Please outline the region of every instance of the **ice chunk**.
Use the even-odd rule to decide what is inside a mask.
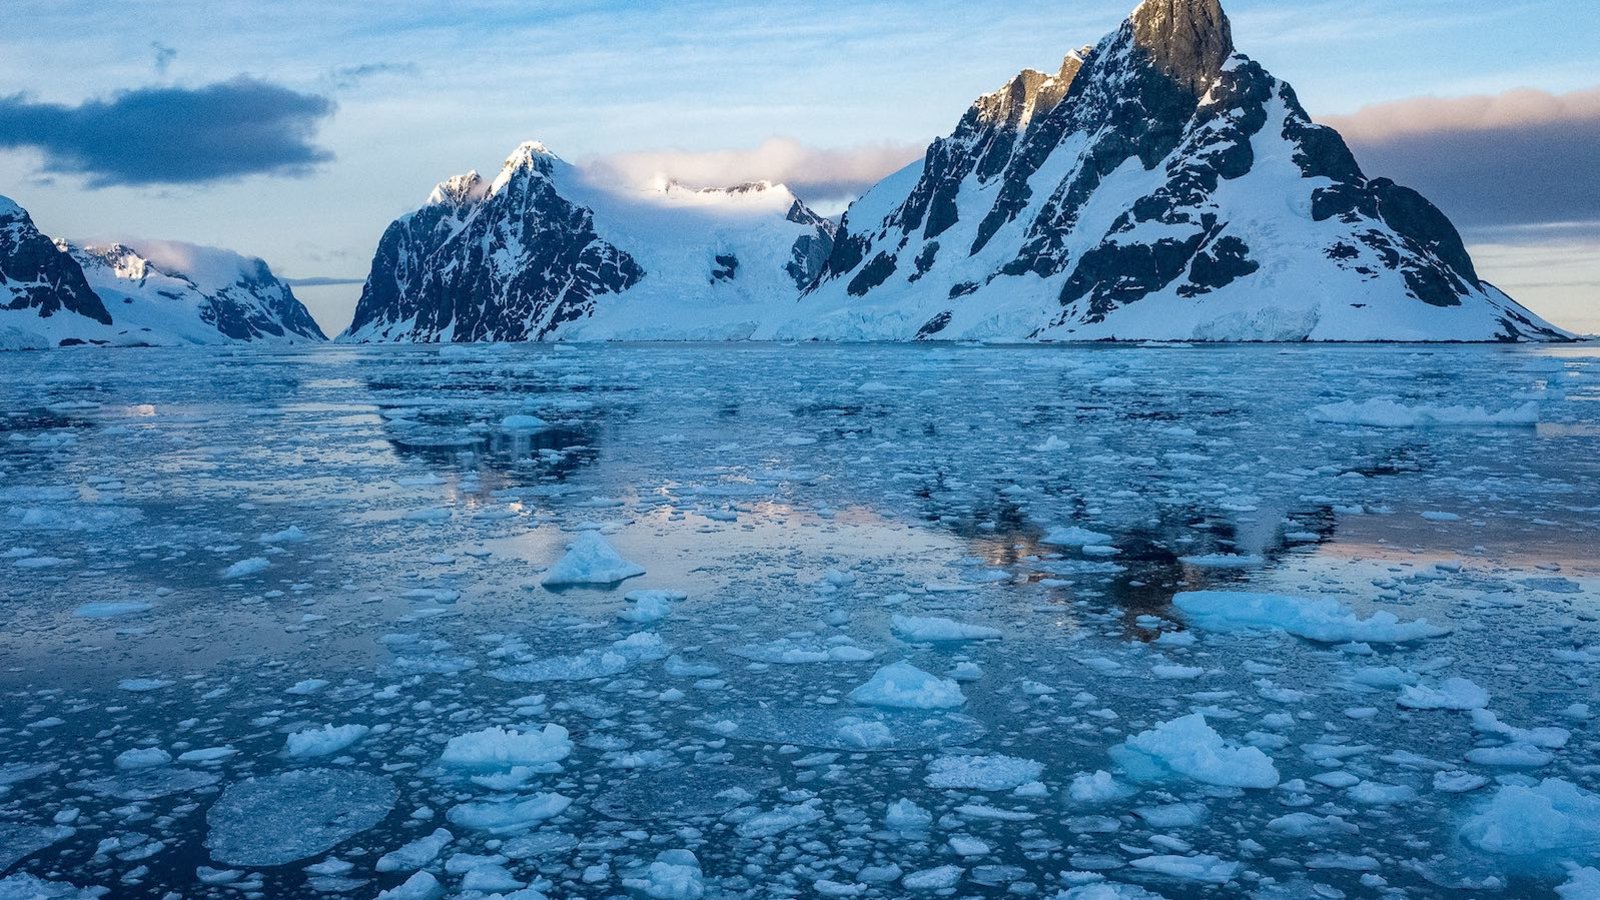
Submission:
[[[1233,878],[1239,867],[1239,863],[1223,860],[1210,854],[1199,854],[1194,856],[1160,855],[1134,859],[1130,863],[1134,868],[1185,880],[1216,884],[1225,884]]]
[[[103,887],[81,888],[66,882],[48,881],[27,873],[18,873],[0,879],[0,900],[96,900],[109,892]]]
[[[376,870],[381,873],[411,871],[419,870],[429,865],[454,838],[453,834],[447,829],[439,828],[429,835],[415,840],[380,857],[375,866]]]
[[[1397,700],[1398,705],[1409,709],[1426,710],[1457,710],[1461,711],[1485,708],[1490,700],[1488,692],[1468,679],[1453,677],[1442,680],[1437,687],[1429,686],[1407,685],[1402,688]]]
[[[364,773],[321,769],[306,769],[247,779],[230,785],[206,814],[210,831],[205,841],[214,859],[225,864],[256,867],[280,865],[316,855],[381,822],[392,809],[399,793],[389,779]]]
[[[827,642],[801,637],[786,636],[763,643],[743,646],[730,650],[733,655],[754,661],[780,665],[795,665],[828,662],[861,662],[871,660],[877,655],[875,651],[860,647],[844,639]]]
[[[642,662],[662,659],[668,655],[668,651],[660,636],[649,632],[640,632],[601,648],[590,649],[574,655],[552,657],[492,671],[489,675],[499,680],[518,683],[535,683],[549,681],[571,681],[614,676]]]
[[[319,729],[312,729],[289,734],[286,741],[285,754],[291,758],[311,758],[335,754],[351,746],[371,732],[370,726],[351,724],[339,726],[328,724]]]
[[[673,603],[687,599],[687,594],[681,592],[664,590],[630,591],[624,598],[633,605],[619,613],[619,618],[635,623],[648,624],[663,620],[670,614]]]
[[[926,779],[927,785],[937,788],[957,788],[990,791],[1010,790],[1038,779],[1043,771],[1043,765],[1035,761],[1013,757],[996,755],[992,756],[966,756],[944,757],[931,761]]]
[[[655,900],[698,900],[705,895],[706,886],[699,862],[693,853],[687,850],[668,850],[658,854],[655,860],[639,876],[623,879],[623,886]]]
[[[736,829],[739,836],[745,838],[764,838],[773,836],[803,825],[818,821],[824,816],[820,800],[813,799],[800,804],[785,806],[758,813],[740,822]]]
[[[447,812],[447,818],[451,823],[464,827],[497,834],[525,830],[564,811],[572,802],[571,798],[555,793],[538,793],[525,798],[513,797],[483,802],[458,803]]]
[[[157,767],[169,764],[172,760],[171,754],[159,748],[136,748],[125,751],[117,756],[114,763],[119,770],[130,771]]]
[[[1550,778],[1532,787],[1512,783],[1501,787],[1483,808],[1462,826],[1461,835],[1468,844],[1490,853],[1512,856],[1578,851],[1590,856],[1600,842],[1600,796],[1582,789],[1566,780]]]
[[[378,900],[435,900],[443,895],[444,889],[435,876],[425,871],[418,871],[405,882],[394,888],[381,892],[378,896]]]
[[[59,825],[45,826],[0,822],[0,872],[3,872],[19,861],[75,834],[75,829]],[[0,898],[5,897],[4,893],[0,891]]]
[[[611,586],[631,578],[644,575],[645,569],[622,558],[597,531],[581,532],[569,547],[567,554],[545,573],[542,584],[547,587],[592,586]]]
[[[902,833],[917,833],[927,831],[933,821],[933,814],[905,797],[888,805],[885,817],[885,824],[889,830]]]
[[[912,642],[960,642],[993,639],[1001,637],[1001,631],[991,627],[958,622],[948,618],[893,615],[891,622],[892,631],[901,639]]]
[[[513,414],[503,418],[500,423],[500,428],[505,431],[512,432],[530,432],[539,430],[548,426],[546,421],[536,416],[528,414]]]
[[[1434,637],[1447,633],[1447,629],[1431,625],[1425,620],[1404,622],[1388,611],[1379,611],[1364,620],[1333,599],[1308,600],[1269,594],[1207,591],[1180,593],[1172,601],[1194,627],[1221,632],[1276,630],[1323,643],[1365,642],[1370,643],[1399,643]]]
[[[97,794],[133,801],[149,800],[211,786],[221,779],[215,774],[175,768],[156,767],[127,773],[116,776],[88,781],[74,782],[71,786],[92,791]]]
[[[959,707],[965,703],[966,699],[958,683],[952,679],[944,679],[919,669],[905,660],[881,667],[868,681],[851,692],[850,699],[859,704],[891,708],[914,709],[943,709]]]
[[[1569,867],[1570,878],[1555,889],[1561,900],[1600,900],[1600,869],[1589,867],[1581,868],[1574,865]]]
[[[914,872],[907,874],[902,878],[901,884],[907,891],[941,891],[953,888],[959,884],[965,870],[952,864]]]
[[[1129,738],[1124,744],[1113,749],[1113,756],[1136,776],[1158,776],[1164,772],[1172,772],[1203,783],[1227,787],[1267,789],[1279,784],[1279,775],[1271,759],[1257,747],[1238,747],[1226,741],[1207,723],[1204,715],[1197,713],[1167,722]]]
[[[521,766],[536,767],[554,763],[567,757],[573,748],[566,728],[554,724],[546,724],[542,731],[516,731],[497,726],[449,739],[440,759],[440,765],[451,769],[481,773],[502,771]]]
[[[153,604],[143,601],[99,601],[83,603],[74,610],[73,616],[77,618],[101,619],[140,615],[154,609]]]
[[[1075,526],[1051,528],[1042,539],[1042,543],[1059,546],[1073,547],[1098,546],[1109,545],[1114,539],[1112,535],[1098,532]]]
[[[1376,398],[1364,401],[1347,401],[1315,407],[1310,414],[1314,420],[1327,423],[1392,428],[1476,427],[1489,426],[1532,427],[1540,422],[1539,402],[1530,401],[1519,406],[1492,412],[1481,406],[1405,405],[1388,398]]]
[[[237,579],[257,574],[269,568],[271,564],[266,557],[253,557],[236,562],[225,569],[222,576],[227,579]]]
[[[1117,782],[1109,772],[1101,770],[1091,774],[1083,773],[1075,776],[1069,788],[1069,796],[1072,800],[1082,803],[1102,803],[1124,798],[1133,794],[1134,790]]]

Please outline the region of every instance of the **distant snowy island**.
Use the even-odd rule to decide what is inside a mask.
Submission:
[[[1291,88],[1235,49],[1230,23],[1218,0],[1147,0],[1111,35],[1069,54],[1054,73],[1027,70],[972,104],[950,135],[932,142],[923,159],[884,179],[849,206],[838,223],[819,215],[782,185],[760,182],[703,190],[665,181],[649,190],[611,182],[567,164],[539,142],[523,143],[491,180],[474,172],[440,183],[421,208],[394,221],[381,239],[350,326],[338,339],[347,342],[810,340],[841,341],[1556,342],[1574,340],[1481,278],[1453,223],[1424,197],[1385,178],[1367,176],[1337,131],[1313,123]],[[19,207],[6,200],[0,210],[0,345],[322,339],[298,302],[264,267],[217,284],[123,248],[48,248]],[[189,286],[150,288],[146,268]]]

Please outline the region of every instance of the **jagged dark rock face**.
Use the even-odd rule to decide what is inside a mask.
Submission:
[[[786,214],[786,220],[797,224],[812,227],[814,231],[800,235],[792,247],[789,261],[784,267],[798,289],[803,289],[815,280],[825,267],[833,252],[837,227],[833,221],[816,213],[797,199]]]
[[[627,253],[599,238],[590,211],[563,199],[551,181],[553,159],[536,151],[511,164],[496,191],[484,196],[477,180],[446,185],[459,189],[391,225],[381,242],[349,332],[356,333],[387,322],[399,325],[408,340],[521,341],[542,339],[563,324],[589,313],[597,296],[625,291],[644,277],[644,271]]]
[[[1445,310],[1471,306],[1448,339],[1565,338],[1480,279],[1450,220],[1416,192],[1365,174],[1336,131],[1312,123],[1290,87],[1235,50],[1230,23],[1217,0],[1145,0],[1119,30],[1069,60],[1048,94],[1034,95],[1041,77],[1029,72],[972,106],[951,135],[931,144],[914,185],[897,201],[876,189],[846,213],[828,263],[807,294],[836,306],[854,334],[864,328],[849,303],[904,298],[919,339],[986,327],[994,336],[1069,339],[1112,334],[1125,312],[1157,296],[1195,329],[1197,339],[1231,332],[1206,326],[1207,310],[1226,302],[1245,308],[1232,332],[1276,339],[1325,333],[1344,339],[1381,339],[1387,321],[1408,339],[1428,339],[1405,303]],[[1299,310],[1287,326],[1272,307],[1275,288],[1284,307]],[[1041,294],[1054,298],[1029,314],[1018,299]],[[1375,309],[1382,298],[1383,318],[1361,318],[1349,310]],[[1323,274],[1314,302],[1299,297],[1301,285],[1315,285]],[[1005,322],[984,318],[995,304],[1005,308]],[[1129,329],[1169,327],[1162,322],[1141,319]],[[949,298],[942,310],[926,301],[937,292]]]
[[[0,196],[0,302],[8,310],[33,310],[40,319],[62,314],[83,316],[102,325],[111,325],[112,318],[98,296],[89,285],[78,262],[57,247],[51,239],[40,233],[27,213],[7,199]]]

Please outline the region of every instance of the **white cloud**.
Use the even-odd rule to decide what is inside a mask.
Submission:
[[[789,137],[771,137],[754,148],[704,151],[645,151],[595,157],[581,161],[580,165],[599,176],[639,187],[674,180],[693,187],[724,187],[739,183],[764,180],[787,185],[798,196],[817,203],[853,199],[887,175],[922,157],[925,147],[908,144],[870,144],[844,149],[815,148]]]

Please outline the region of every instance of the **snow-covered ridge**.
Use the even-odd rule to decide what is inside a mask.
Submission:
[[[518,147],[491,186],[469,174],[436,188],[429,206],[397,221],[386,235],[347,339],[362,341],[761,339],[786,340],[1558,341],[1571,339],[1480,278],[1458,234],[1444,214],[1415,192],[1364,172],[1336,132],[1313,123],[1290,87],[1237,50],[1220,0],[1144,0],[1116,32],[1065,57],[1055,74],[1029,69],[974,102],[951,134],[932,142],[922,160],[888,177],[851,205],[838,226],[823,220],[780,185],[760,183],[707,191],[663,180],[646,188],[600,183],[534,142]]]
[[[41,235],[26,212],[11,199],[0,197],[0,349],[37,349],[74,345],[154,345],[262,340],[288,342],[326,339],[288,285],[277,279],[264,261],[224,250],[175,242],[149,241],[103,245],[79,245]]]
[[[524,340],[563,338],[725,339],[746,337],[757,328],[776,298],[791,298],[820,271],[831,250],[833,223],[813,212],[784,186],[759,181],[722,188],[692,187],[666,180],[645,187],[610,182],[567,163],[539,142],[520,144],[486,188],[474,172],[436,186],[425,206],[393,222],[381,242],[351,326],[340,339],[354,342]]]

